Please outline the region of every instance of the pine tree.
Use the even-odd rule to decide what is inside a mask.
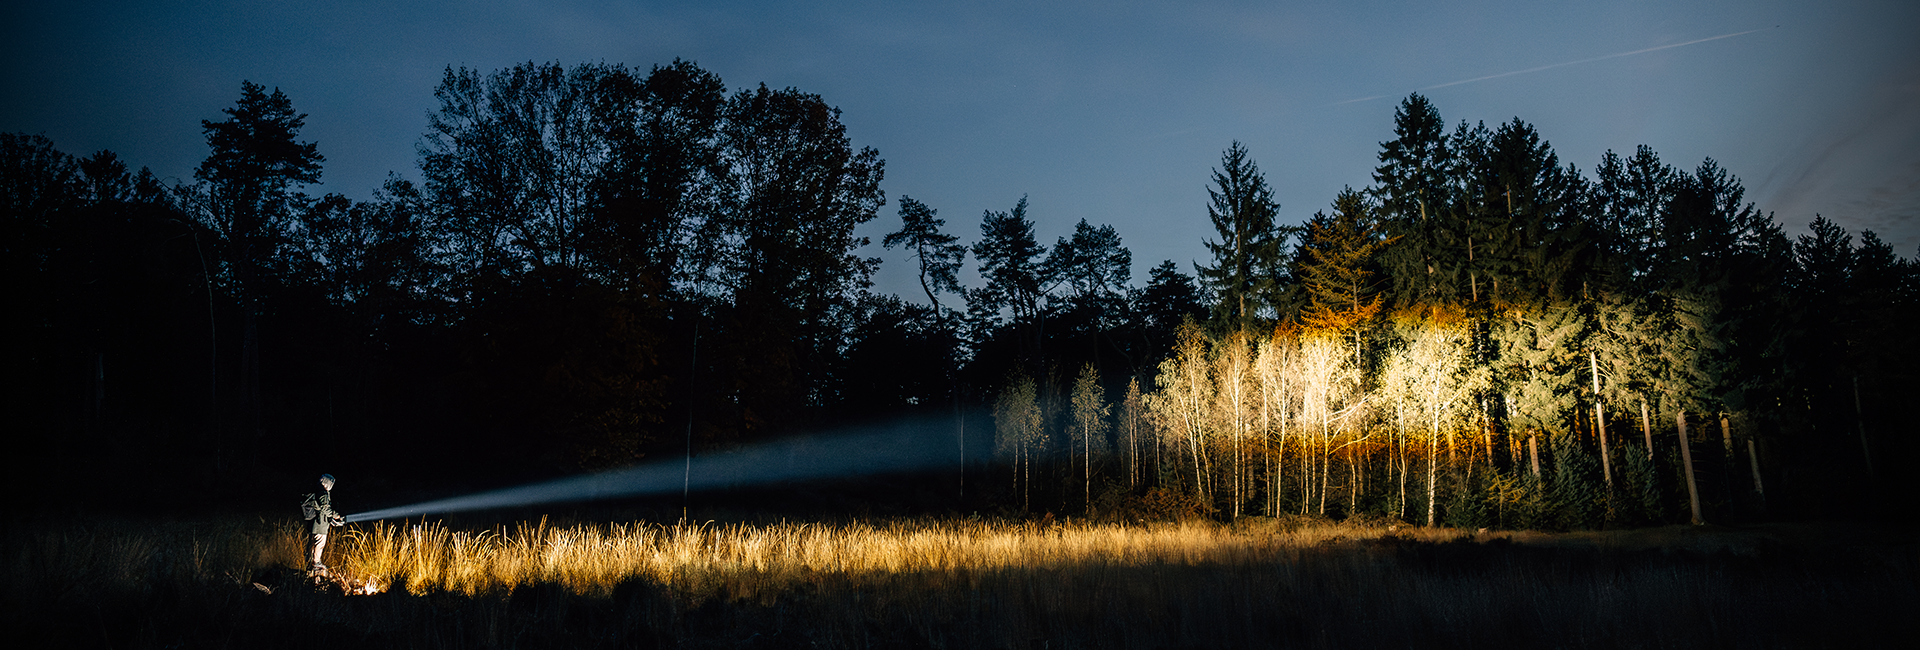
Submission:
[[[1071,238],[1059,238],[1045,262],[1046,276],[1067,290],[1067,303],[1073,306],[1095,308],[1105,311],[1119,311],[1113,308],[1125,290],[1131,274],[1131,253],[1122,244],[1116,230],[1110,225],[1095,227],[1082,218],[1076,225]]]
[[[1010,315],[1012,324],[1025,333],[1019,338],[1023,352],[1031,364],[1039,359],[1044,332],[1041,328],[1044,288],[1048,280],[1042,259],[1048,249],[1038,243],[1033,233],[1033,222],[1027,218],[1027,200],[1024,195],[1010,211],[984,211],[980,225],[981,239],[972,246],[979,273],[986,282],[986,286],[968,293],[970,316],[981,323],[980,328],[989,330],[1003,323],[1003,314]]]
[[[1187,320],[1203,318],[1207,312],[1192,277],[1183,274],[1172,260],[1166,260],[1149,270],[1147,286],[1131,292],[1131,313],[1145,341],[1143,356],[1149,360],[1161,358],[1173,347],[1175,334],[1181,323]]]
[[[262,85],[244,82],[236,106],[222,110],[230,117],[222,122],[201,121],[211,153],[194,172],[202,187],[204,217],[225,240],[233,290],[240,304],[242,318],[240,388],[242,427],[259,435],[262,394],[259,321],[271,269],[285,237],[297,198],[292,189],[319,181],[323,159],[315,143],[296,141],[307,115],[295,113],[289,98],[277,88],[269,94]]]
[[[937,218],[937,211],[903,194],[900,204],[899,214],[902,219],[902,229],[884,236],[883,245],[887,250],[901,245],[910,248],[919,268],[919,282],[934,310],[939,314],[941,307],[936,296],[938,292],[961,292],[956,273],[963,262],[966,248],[956,243],[958,237],[941,232],[944,220]]]

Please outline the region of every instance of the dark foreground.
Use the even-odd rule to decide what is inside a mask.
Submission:
[[[1784,525],[1739,529],[1660,529],[1598,534],[1483,536],[1435,543],[1394,536],[1317,543],[1262,562],[1191,562],[1141,566],[1099,564],[853,576],[835,573],[772,590],[706,585],[696,591],[637,580],[621,584],[608,597],[578,596],[556,585],[527,586],[490,595],[384,593],[360,597],[312,587],[298,571],[273,565],[236,575],[273,535],[250,525],[227,523],[229,534],[138,532],[123,527],[24,525],[7,532],[5,628],[26,647],[773,648],[867,648],[1570,647],[1575,648],[1909,647],[1912,616],[1920,610],[1920,555],[1904,531],[1853,525]]]

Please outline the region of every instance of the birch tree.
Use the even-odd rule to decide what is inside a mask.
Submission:
[[[996,427],[996,453],[1013,467],[1013,489],[1021,500],[1023,509],[1031,508],[1032,467],[1034,452],[1044,448],[1046,437],[1044,423],[1037,399],[1035,382],[1022,373],[1014,377],[996,400],[993,413]]]
[[[1204,484],[1209,464],[1204,447],[1214,390],[1210,369],[1210,343],[1197,325],[1187,322],[1179,328],[1174,354],[1160,364],[1156,381],[1158,389],[1150,402],[1151,407],[1166,425],[1164,432],[1173,438],[1173,445],[1185,447],[1192,465],[1195,495],[1205,503],[1208,492]]]
[[[1083,473],[1084,512],[1090,517],[1093,513],[1091,502],[1091,468],[1097,458],[1105,455],[1107,433],[1109,429],[1108,418],[1111,408],[1106,402],[1097,371],[1092,364],[1085,365],[1075,383],[1072,398],[1073,421],[1070,432],[1071,442],[1078,452]]]

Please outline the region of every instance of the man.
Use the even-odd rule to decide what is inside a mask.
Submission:
[[[303,513],[306,519],[311,520],[312,550],[311,562],[313,571],[325,571],[328,567],[321,561],[330,528],[344,524],[344,519],[331,507],[330,492],[335,483],[334,477],[329,474],[323,474],[318,481],[325,491],[317,495],[309,494],[303,504]]]

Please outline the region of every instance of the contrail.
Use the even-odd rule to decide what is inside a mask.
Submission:
[[[1671,44],[1559,63],[1438,84],[1416,89],[1423,91],[1536,72],[1563,67],[1675,48],[1763,31],[1764,28],[1714,36],[1680,43]],[[1347,100],[1327,105],[1333,106],[1368,101],[1387,97],[1386,94]]]

